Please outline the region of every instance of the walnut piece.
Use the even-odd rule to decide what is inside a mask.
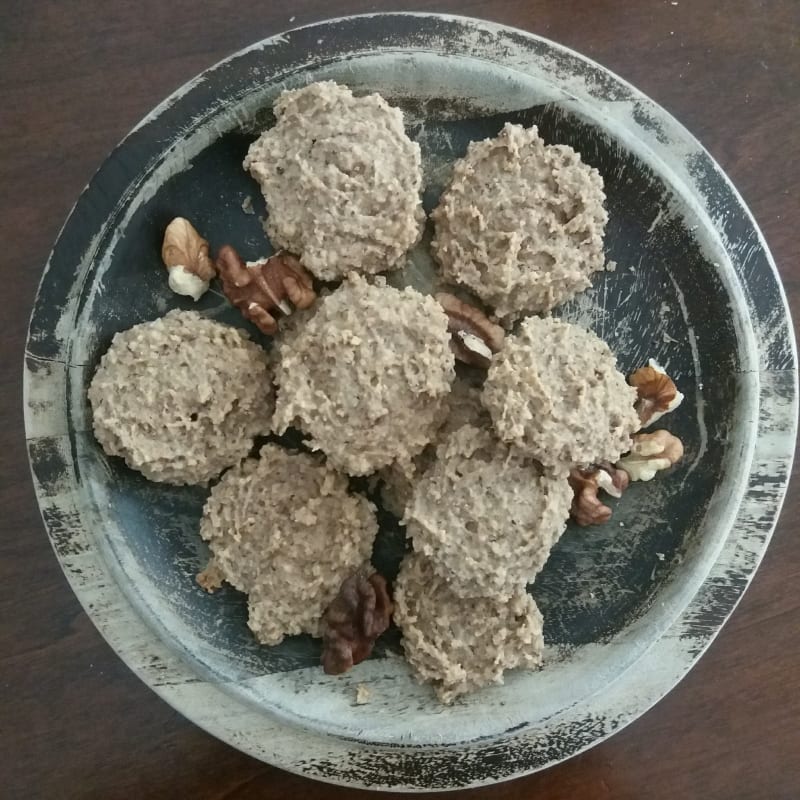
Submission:
[[[632,481],[649,481],[660,471],[667,469],[673,465],[682,458],[684,451],[683,443],[675,436],[664,430],[659,430],[652,433],[638,433],[633,436],[633,443],[630,453],[622,457],[616,464],[617,468],[625,471]]]
[[[493,323],[477,308],[448,293],[438,293],[434,296],[448,315],[448,329],[451,334],[451,349],[458,360],[470,365],[486,368],[490,366],[493,354],[499,352],[503,345],[505,333],[502,327]]]
[[[637,389],[638,397],[635,406],[643,428],[650,425],[659,419],[665,414],[677,408],[685,397],[677,388],[673,381],[658,364],[655,360],[650,359],[648,366],[642,367],[633,372],[628,379],[629,384]]]
[[[597,492],[601,489],[618,499],[629,485],[629,476],[624,470],[615,468],[612,464],[605,462],[585,469],[575,468],[571,470],[568,479],[574,495],[570,511],[571,517],[581,526],[606,523],[612,515],[612,509],[601,502]]]
[[[189,221],[181,217],[176,217],[170,222],[165,231],[161,253],[163,261],[169,273],[169,287],[178,294],[191,297],[196,301],[208,290],[210,281],[217,274],[209,254],[209,246]]]
[[[226,244],[218,252],[217,265],[224,293],[231,303],[236,307],[265,334],[274,335],[278,328],[275,311],[287,316],[292,313],[294,307],[304,309],[312,305],[316,297],[311,276],[294,256],[284,252],[280,252],[268,258],[247,265],[232,246]]]
[[[369,703],[371,699],[371,691],[368,686],[363,683],[359,683],[356,688],[355,705],[364,705]]]
[[[323,642],[322,665],[326,674],[342,674],[368,657],[377,638],[388,628],[393,606],[389,596],[385,579],[377,573],[368,574],[365,570],[359,570],[343,581],[338,594],[323,614],[320,627]]]

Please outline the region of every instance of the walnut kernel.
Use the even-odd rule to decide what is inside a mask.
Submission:
[[[371,691],[368,686],[363,683],[359,683],[356,688],[355,705],[364,705],[369,703],[371,699]]]
[[[170,222],[165,231],[161,253],[163,261],[169,273],[169,287],[178,294],[192,297],[196,301],[204,294],[216,272],[209,254],[209,246],[189,221],[181,217],[176,217]]]
[[[682,458],[684,451],[683,443],[675,436],[664,430],[659,430],[652,433],[638,433],[633,436],[633,443],[630,453],[622,457],[616,464],[617,468],[625,471],[632,481],[649,481],[660,471],[667,469],[673,465]]]
[[[320,627],[323,642],[322,665],[326,674],[341,674],[368,657],[377,638],[388,628],[393,606],[389,596],[385,579],[377,573],[370,574],[364,570],[359,570],[343,581],[338,594],[323,614]]]
[[[629,384],[637,389],[638,397],[635,407],[643,427],[647,427],[659,419],[665,414],[677,408],[685,397],[677,388],[673,381],[658,364],[655,360],[649,359],[649,365],[638,369],[631,374],[628,379]]]
[[[232,246],[226,244],[218,252],[217,265],[224,293],[233,305],[237,308],[264,333],[274,335],[278,327],[275,311],[285,315],[291,314],[294,308],[305,309],[312,305],[316,297],[311,276],[303,267],[297,258],[285,252],[280,252],[267,259],[246,264]]]
[[[451,334],[451,349],[458,360],[471,365],[486,368],[491,364],[492,356],[502,348],[505,334],[503,328],[493,323],[477,308],[448,293],[438,293],[434,296],[448,315],[448,329]]]
[[[612,509],[601,502],[597,492],[602,489],[615,498],[619,498],[630,482],[626,472],[606,462],[586,469],[575,468],[571,470],[568,479],[574,494],[570,515],[581,526],[606,523],[612,515]]]

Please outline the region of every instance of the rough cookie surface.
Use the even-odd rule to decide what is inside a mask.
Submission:
[[[482,397],[501,439],[516,445],[549,467],[565,471],[572,465],[607,461],[614,462],[631,447],[631,436],[641,425],[634,406],[638,394],[616,367],[616,359],[607,345],[593,333],[573,324],[553,319],[532,317],[523,321],[517,334],[507,337],[503,351],[496,356],[489,370]]]
[[[415,550],[429,557],[434,571],[449,583],[452,592],[463,597],[482,596],[511,597],[519,587],[531,582],[544,565],[554,544],[564,531],[573,495],[566,478],[544,475],[539,465],[498,441],[487,431],[467,425],[459,429],[437,448],[436,461],[415,486],[404,517]]]
[[[398,518],[402,518],[415,485],[434,462],[436,445],[444,441],[455,431],[466,424],[491,429],[491,418],[481,402],[481,388],[472,381],[457,374],[450,393],[443,408],[444,422],[437,431],[432,442],[409,465],[394,463],[379,471],[378,476],[381,481],[380,494],[384,507]]]
[[[344,579],[369,561],[377,527],[372,505],[362,496],[349,494],[347,478],[309,454],[292,452],[270,443],[261,449],[259,459],[249,459],[225,474],[212,491],[205,506],[200,529],[201,537],[210,543],[212,566],[231,585],[249,595],[249,626],[261,643],[278,644],[285,636],[306,633],[317,636],[321,615],[337,594]]]
[[[504,671],[515,667],[534,668],[540,666],[543,647],[542,617],[534,601],[521,587],[506,601],[485,597],[463,598],[454,594],[448,583],[436,574],[429,559],[416,552],[404,558],[395,587],[395,621],[401,629],[405,654],[420,682],[431,682],[441,702],[450,703],[458,696],[492,683],[502,683]]]
[[[397,460],[406,464],[430,442],[441,420],[441,408],[454,377],[454,359],[449,347],[446,315],[436,301],[409,288],[402,291],[372,284],[353,274],[340,288],[320,301],[318,309],[298,332],[280,345],[276,379],[278,389],[274,427],[278,433],[293,425],[311,436],[311,447],[322,450],[333,465],[352,475],[366,475]]]
[[[352,271],[375,273],[402,266],[406,252],[419,240],[423,215],[420,194],[422,179],[420,149],[405,133],[402,112],[376,94],[356,98],[348,88],[327,80],[281,94],[274,107],[277,123],[252,144],[243,165],[260,184],[268,207],[267,232],[273,243],[297,255],[308,270],[321,280],[335,280]]]
[[[256,435],[270,432],[273,407],[272,377],[266,353],[240,330],[204,318],[195,312],[174,310],[161,319],[140,324],[116,335],[101,362],[88,390],[96,438],[107,454],[121,457],[151,480],[176,484],[204,484],[247,455]]]
[[[603,239],[607,216],[604,205],[603,180],[597,170],[584,164],[576,151],[565,145],[545,145],[535,126],[528,128],[507,123],[497,138],[470,143],[466,156],[456,163],[451,182],[431,216],[437,226],[432,248],[447,280],[466,285],[494,310],[498,317],[512,319],[524,311],[543,313],[590,286],[589,275],[604,268]]]

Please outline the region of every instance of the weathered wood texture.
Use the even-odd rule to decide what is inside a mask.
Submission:
[[[183,720],[133,677],[99,636],[66,585],[43,530],[36,507],[24,451],[20,380],[25,328],[41,269],[65,216],[95,168],[132,125],[174,88],[230,52],[282,29],[339,14],[380,10],[372,3],[306,0],[291,4],[140,0],[134,4],[10,0],[0,6],[0,233],[4,293],[0,321],[3,345],[0,444],[2,514],[0,544],[0,783],[2,796],[17,798],[260,798],[264,797],[351,798],[363,793],[314,783],[250,760]],[[486,17],[544,35],[591,56],[635,84],[678,117],[702,141],[734,181],[755,214],[776,259],[796,315],[800,301],[799,185],[800,181],[800,7],[795,0],[671,0],[395,2],[391,10],[432,10]],[[562,765],[526,779],[471,793],[474,798],[699,798],[795,798],[800,786],[800,583],[799,492],[794,485],[763,566],[732,620],[690,676],[652,711],[611,740]]]

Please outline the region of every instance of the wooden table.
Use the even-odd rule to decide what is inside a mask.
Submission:
[[[122,4],[92,0],[11,2],[0,5],[0,234],[4,295],[0,313],[3,346],[0,445],[2,515],[0,549],[0,796],[12,798],[308,798],[361,797],[362,793],[311,782],[254,761],[202,732],[170,709],[133,676],[100,637],[69,590],[44,533],[32,491],[23,442],[20,378],[26,324],[42,266],[73,202],[105,155],[143,115],[176,87],[217,60],[259,38],[331,15],[379,10],[366,0],[302,0],[294,4],[144,0]],[[455,0],[395,2],[390,9],[435,10],[485,17],[540,33],[590,56],[620,74],[675,114],[711,151],[748,201],[772,249],[796,315],[800,317],[800,4],[795,0]],[[654,798],[798,798],[800,789],[800,488],[794,483],[765,562],[731,621],[693,672],[656,708],[607,742],[566,763],[529,778],[471,793],[472,798]]]

